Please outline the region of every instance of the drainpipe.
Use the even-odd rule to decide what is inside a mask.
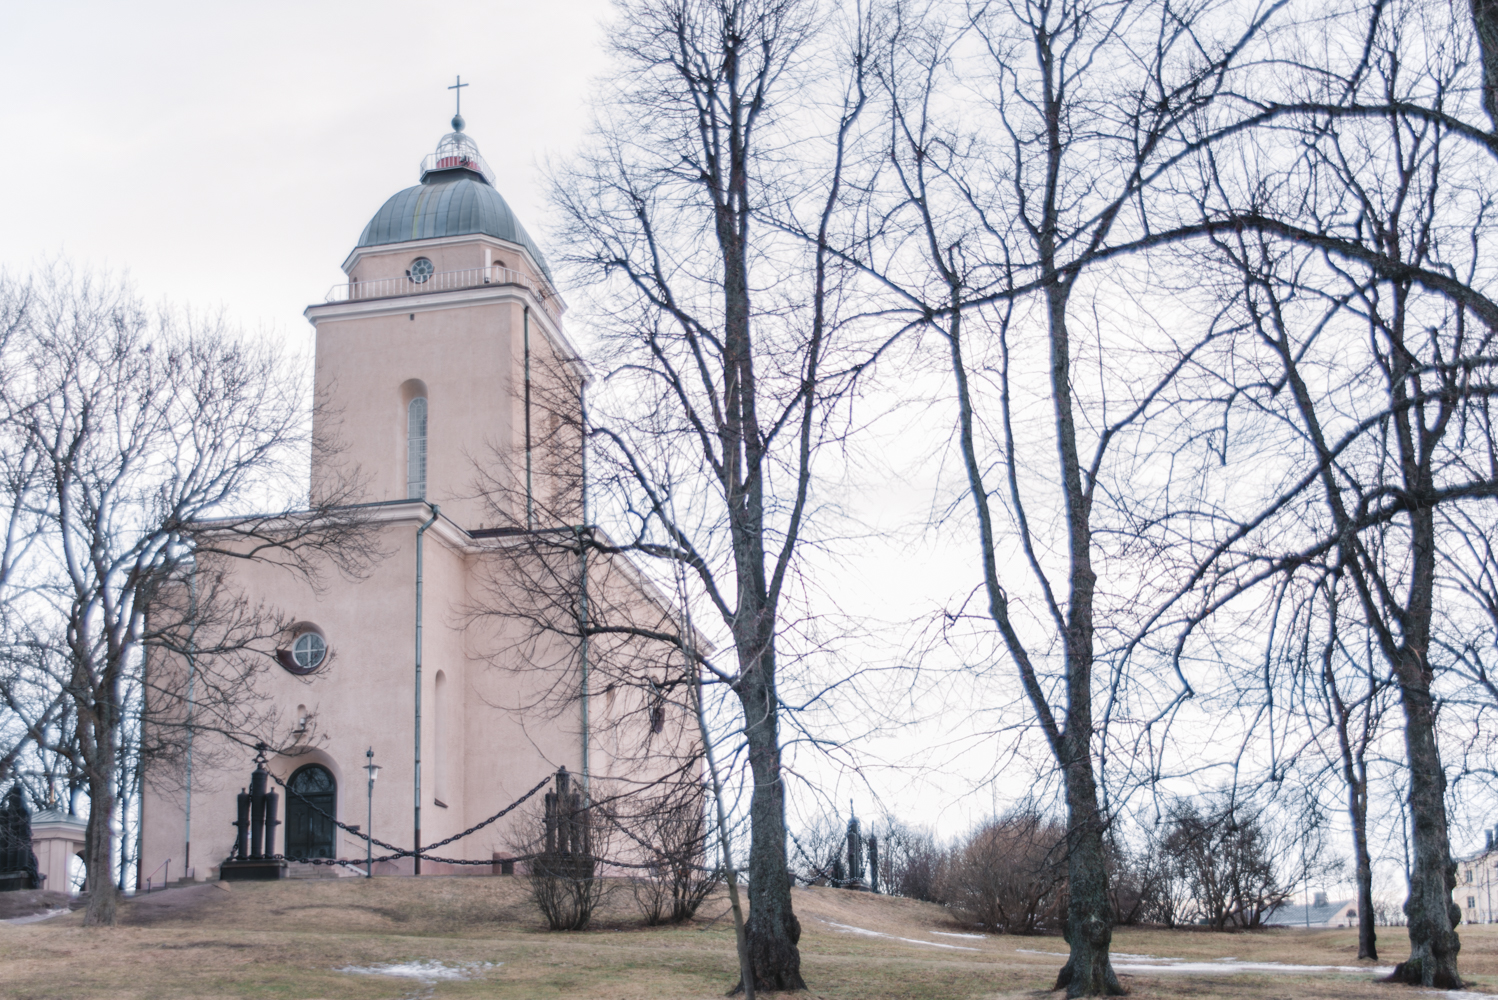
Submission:
[[[418,528],[416,535],[415,631],[415,694],[414,783],[414,875],[420,876],[421,870],[421,860],[420,856],[422,795],[421,778],[421,755],[422,741],[421,718],[422,696],[422,606],[423,584],[423,534],[438,519],[440,507],[428,501],[433,516]]]
[[[587,585],[588,581],[588,555],[585,537],[587,530],[586,524],[577,528],[580,563],[580,583],[579,606],[581,676],[580,690],[581,699],[581,779],[584,802],[589,802],[590,753],[589,686],[589,638],[587,631],[589,620],[589,611]]]
[[[528,531],[534,529],[532,470],[531,377],[530,364],[531,358],[529,328],[529,306],[524,306],[524,428],[525,450],[526,500],[526,527]]]
[[[589,623],[588,572],[588,552],[584,537],[588,527],[587,460],[588,454],[586,384],[584,379],[579,389],[582,430],[580,447],[582,524],[578,534],[580,558],[580,572],[581,586],[579,606],[581,628],[580,656],[581,660],[581,716],[582,735],[581,775],[584,802],[589,802],[590,773],[589,664],[589,638],[586,630]]]
[[[191,837],[193,758],[193,712],[195,705],[195,641],[197,605],[196,564],[195,559],[189,576],[191,625],[188,640],[188,652],[189,674],[187,690],[185,789],[185,830],[184,877],[191,871]]]

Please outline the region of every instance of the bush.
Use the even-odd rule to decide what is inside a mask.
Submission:
[[[546,794],[540,816],[532,813],[530,827],[538,831],[538,837],[511,843],[515,854],[531,857],[526,866],[530,896],[552,930],[584,930],[604,897],[607,885],[598,872],[598,855],[608,856],[608,833],[612,826],[597,805],[586,804],[580,792],[571,786],[570,777],[564,769],[558,771],[556,790]]]
[[[704,816],[705,802],[699,789],[688,789],[685,794],[669,791],[644,801],[637,815],[621,820],[632,842],[644,851],[649,868],[631,878],[631,888],[647,924],[680,923],[692,918],[703,901],[722,881],[723,873],[719,867],[705,864],[710,851],[710,832]]]
[[[602,902],[606,886],[604,880],[596,874],[596,861],[590,857],[543,856],[530,862],[528,868],[528,881],[531,899],[546,919],[549,930],[585,930],[594,912]]]
[[[1290,895],[1290,886],[1280,877],[1280,855],[1288,848],[1288,841],[1274,839],[1259,820],[1257,806],[1222,796],[1204,811],[1195,803],[1183,800],[1172,809],[1165,837],[1158,842],[1158,851],[1168,866],[1156,894],[1162,899],[1159,908],[1167,911],[1164,923],[1173,924],[1188,916],[1216,929],[1241,928],[1259,928],[1266,916]]]
[[[1066,908],[1065,826],[1031,808],[1021,808],[980,825],[949,854],[937,893],[943,901],[964,918],[998,933],[1031,934],[1061,926]]]
[[[947,862],[947,852],[928,830],[907,826],[889,819],[879,838],[879,883],[881,891],[891,895],[940,903],[940,886]]]

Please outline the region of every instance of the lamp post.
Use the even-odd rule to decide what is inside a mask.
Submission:
[[[373,751],[371,745],[366,754],[367,762],[364,768],[368,774],[366,842],[366,878],[372,878],[372,794],[375,780],[381,767],[373,763]]]

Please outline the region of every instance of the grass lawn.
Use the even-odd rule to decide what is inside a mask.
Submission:
[[[178,998],[349,998],[717,998],[737,980],[731,921],[722,900],[713,900],[700,919],[684,927],[642,927],[626,890],[617,894],[587,933],[547,933],[527,903],[523,880],[497,876],[311,880],[235,884],[229,891],[207,884],[128,901],[116,929],[87,930],[79,912],[25,925],[0,924],[0,996],[17,1000],[174,1000]],[[971,937],[935,905],[820,888],[795,890],[794,901],[803,927],[802,962],[811,997],[844,1000],[1045,997],[1066,950],[1059,937]],[[1114,936],[1115,964],[1135,997],[1289,998],[1432,997],[1444,994],[1373,983],[1371,963],[1357,963],[1355,931],[1276,931],[1236,934],[1120,928]],[[1462,969],[1478,992],[1498,992],[1498,927],[1464,927]],[[462,980],[423,980],[337,971],[349,967],[438,962],[469,977]],[[1226,960],[1348,967],[1367,966],[1369,971],[1235,971],[1220,964]],[[1380,941],[1387,966],[1408,954],[1403,928],[1385,928]],[[1162,971],[1158,959],[1215,965],[1194,970]]]

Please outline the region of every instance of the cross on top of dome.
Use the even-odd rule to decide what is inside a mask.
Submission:
[[[461,76],[457,76],[457,83],[446,88],[457,92],[457,110],[451,122],[453,131],[442,137],[438,144],[436,152],[425,157],[421,166],[421,178],[424,183],[428,175],[436,171],[457,170],[467,170],[477,174],[493,187],[495,178],[492,171],[479,153],[476,143],[464,133],[466,123],[461,114],[461,89],[470,85],[461,81]]]
[[[452,121],[452,126],[455,132],[461,133],[464,129],[465,123],[461,115],[461,89],[471,85],[462,83],[460,75],[457,75],[455,84],[446,88],[455,91],[456,100],[455,115]]]

